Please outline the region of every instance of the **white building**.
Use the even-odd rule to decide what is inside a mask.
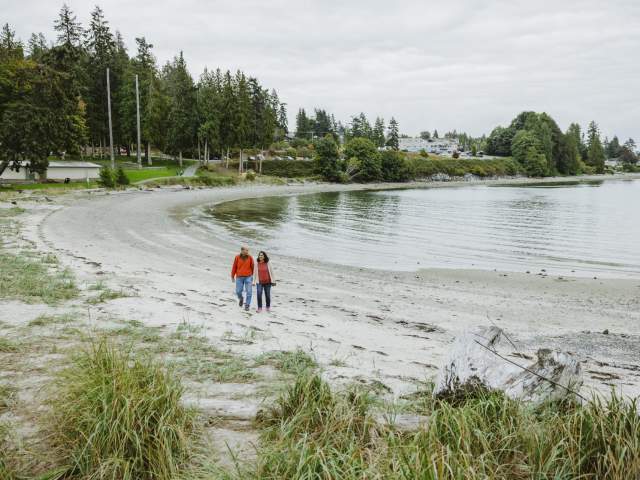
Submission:
[[[85,180],[91,180],[99,178],[99,171],[101,166],[95,163],[78,161],[50,161],[46,174],[42,179],[56,180],[63,181],[67,179],[72,181]],[[27,168],[29,162],[24,162],[18,171],[7,168],[0,177],[0,180],[26,181],[38,179],[38,175],[29,172]]]
[[[458,141],[454,139],[445,138],[439,139],[432,139],[426,140],[418,137],[416,138],[399,138],[399,147],[400,151],[417,152],[424,150],[429,153],[440,155],[451,155],[456,151],[460,151],[460,147]]]

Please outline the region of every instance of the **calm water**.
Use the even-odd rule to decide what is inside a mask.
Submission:
[[[220,235],[247,242],[253,250],[262,249],[281,254],[317,259],[348,265],[398,270],[416,270],[424,267],[473,268],[536,272],[544,268],[548,273],[616,277],[640,277],[640,181],[606,181],[590,183],[500,187],[476,186],[457,188],[422,189],[378,192],[346,192],[240,200],[205,209],[199,221]]]

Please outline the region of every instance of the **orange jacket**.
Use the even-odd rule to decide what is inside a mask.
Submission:
[[[232,277],[238,276],[239,277],[243,277],[252,276],[254,272],[254,259],[249,255],[243,259],[241,255],[237,255],[234,260],[231,272]]]

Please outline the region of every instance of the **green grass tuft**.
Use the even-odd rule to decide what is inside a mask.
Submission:
[[[314,369],[318,367],[316,360],[308,354],[300,349],[292,351],[273,351],[264,353],[256,358],[256,363],[259,365],[271,365],[284,373],[297,374],[308,369]]]
[[[75,321],[75,317],[70,314],[62,314],[60,315],[40,315],[30,321],[26,324],[31,327],[36,326],[38,327],[59,324],[66,324],[71,323]]]
[[[16,255],[5,252],[0,252],[0,297],[7,299],[17,299],[32,303],[40,301],[51,304],[64,300],[68,300],[77,296],[78,290],[71,274],[68,270],[51,270],[48,265],[52,262],[49,256],[43,257],[26,252]]]
[[[107,288],[101,288],[103,289],[96,288],[100,293],[88,299],[86,303],[93,305],[120,298],[130,297],[131,295],[123,290],[114,290]]]
[[[73,365],[58,375],[52,403],[52,416],[53,436],[61,456],[68,465],[65,478],[136,479],[175,479],[189,455],[190,441],[194,431],[194,413],[181,404],[183,389],[176,377],[152,361],[136,358],[129,352],[113,346],[103,340],[73,359]]]
[[[4,337],[0,337],[0,353],[14,353],[18,351],[19,349],[19,345],[14,341]]]

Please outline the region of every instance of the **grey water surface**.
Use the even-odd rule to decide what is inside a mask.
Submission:
[[[490,269],[537,273],[542,269],[553,274],[640,278],[640,180],[611,180],[607,181],[503,186],[470,185],[466,187],[329,193],[238,200],[203,209],[199,222],[224,237],[249,244],[254,252],[260,249],[279,254],[313,259],[352,266],[392,270],[411,271],[429,267]]]

